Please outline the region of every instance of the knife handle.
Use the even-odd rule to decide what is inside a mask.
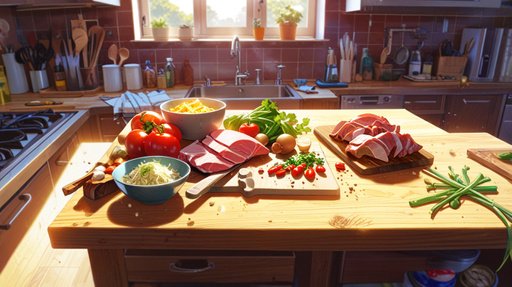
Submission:
[[[91,179],[93,175],[93,171],[91,171],[89,172],[80,178],[62,187],[62,192],[63,190],[64,195],[68,195],[74,192],[79,188],[84,185],[87,180]]]
[[[198,198],[199,197],[205,193],[218,181],[229,173],[232,169],[223,172],[212,174],[206,177],[200,181],[186,191],[186,197],[192,199]]]

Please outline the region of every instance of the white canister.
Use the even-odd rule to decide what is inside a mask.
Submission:
[[[104,91],[107,92],[116,92],[121,91],[123,87],[122,83],[122,79],[120,67],[121,66],[113,64],[109,64],[107,65],[103,65],[102,67],[103,75]]]
[[[47,88],[49,87],[49,83],[46,70],[33,70],[29,72],[33,91],[34,93]]]
[[[139,64],[125,64],[124,67],[125,78],[126,88],[128,90],[137,90],[142,89],[142,75],[141,68]]]
[[[2,55],[3,60],[6,70],[9,87],[12,94],[19,94],[24,93],[29,91],[29,87],[23,64],[16,62],[14,53],[6,53]]]

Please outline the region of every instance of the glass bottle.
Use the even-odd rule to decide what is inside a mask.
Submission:
[[[54,71],[55,89],[58,91],[66,91],[67,89],[66,80],[66,76],[65,74],[63,65],[60,63],[55,66]]]
[[[166,89],[167,85],[166,75],[166,71],[164,74],[164,70],[161,68],[160,67],[157,77],[157,85],[158,89]]]
[[[372,80],[373,78],[373,60],[371,56],[369,55],[368,48],[363,48],[362,53],[363,51],[363,54],[361,60],[361,67],[360,72],[362,76],[363,80]]]
[[[156,88],[157,86],[157,77],[156,73],[151,64],[150,60],[146,60],[145,62],[144,77],[146,88]]]
[[[194,80],[193,77],[193,69],[188,59],[186,59],[185,61],[184,59],[183,70],[183,81],[185,85],[193,85]]]
[[[175,66],[173,62],[173,58],[166,58],[167,63],[166,64],[165,74],[166,82],[166,87],[168,88],[172,88],[175,84]]]

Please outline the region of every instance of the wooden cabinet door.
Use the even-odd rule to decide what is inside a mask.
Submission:
[[[496,135],[499,124],[499,119],[503,111],[504,95],[451,95],[447,97],[447,106],[443,128],[449,132],[487,132],[493,135]]]
[[[410,111],[416,115],[429,122],[441,128],[445,110],[445,103],[446,95],[405,95],[404,98],[404,108]]]

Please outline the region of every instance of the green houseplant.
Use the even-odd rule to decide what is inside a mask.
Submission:
[[[301,12],[295,9],[288,5],[281,11],[275,21],[279,24],[280,32],[280,36],[281,40],[295,40],[297,25],[301,20],[303,16]]]
[[[167,41],[168,39],[169,33],[169,29],[166,20],[163,18],[156,18],[151,21],[151,25],[152,29],[153,37],[156,41]]]

